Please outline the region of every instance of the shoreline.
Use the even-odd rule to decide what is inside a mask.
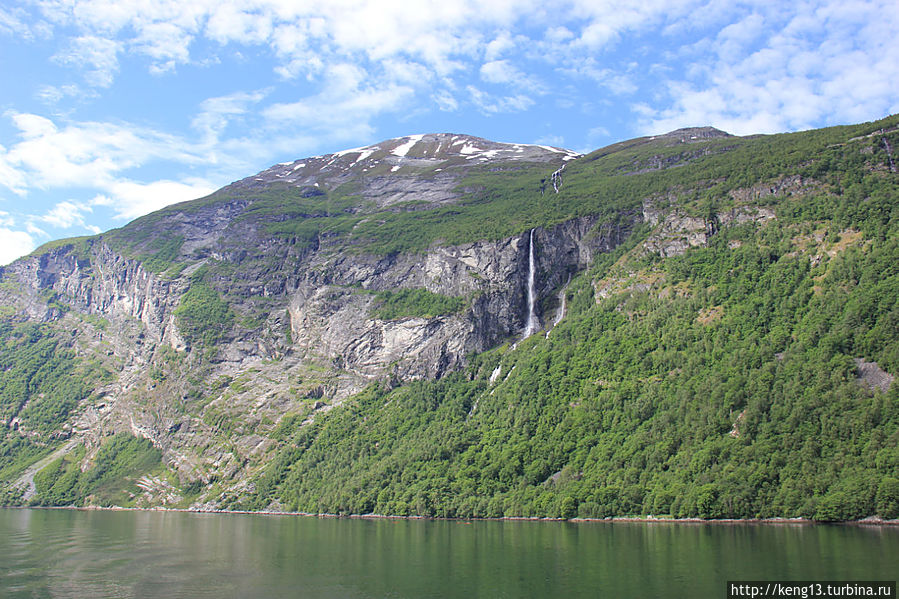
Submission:
[[[800,517],[796,518],[752,518],[742,519],[736,518],[714,519],[658,517],[652,516],[620,516],[604,518],[574,518],[526,517],[462,518],[368,514],[350,514],[346,515],[326,513],[236,510],[209,510],[185,508],[102,506],[3,506],[3,509],[69,510],[80,511],[145,512],[238,515],[251,515],[329,519],[374,520],[405,520],[467,522],[568,522],[576,524],[581,523],[634,523],[657,524],[754,525],[840,525],[863,526],[899,526],[899,519],[887,520],[877,517],[869,517],[865,519],[834,522],[823,522]]]

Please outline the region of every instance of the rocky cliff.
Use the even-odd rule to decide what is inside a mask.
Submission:
[[[596,215],[578,217],[499,238],[452,245],[436,240],[407,251],[367,251],[364,244],[340,232],[322,231],[279,234],[270,224],[323,220],[333,216],[420,212],[466,201],[476,184],[465,185],[469,173],[529,170],[543,175],[529,193],[544,198],[549,177],[578,155],[558,148],[492,142],[460,135],[422,135],[386,141],[374,146],[279,165],[227,187],[211,197],[171,208],[101,236],[55,243],[3,269],[2,303],[21,317],[69,330],[77,352],[104,365],[114,380],[96,388],[98,399],[81,406],[73,416],[76,432],[97,447],[105,435],[124,430],[149,439],[165,452],[165,460],[187,479],[231,478],[260,459],[271,444],[264,434],[285,415],[327,410],[375,381],[397,384],[410,380],[438,378],[465,365],[468,356],[524,334],[530,266],[534,267],[538,318],[545,320],[560,287],[575,273],[586,268],[597,253],[610,251],[624,240],[643,217],[637,210],[609,225]],[[202,285],[227,304],[229,319],[201,323],[201,327],[218,328],[213,346],[194,335],[180,311],[192,287]],[[394,316],[378,312],[386,297],[407,291],[427,292],[427,297],[460,300],[442,314],[414,305]],[[534,243],[534,265],[529,264],[530,240]],[[271,211],[273,194],[278,196],[278,210]],[[221,420],[238,423],[222,431]]]
[[[818,263],[846,248],[861,247],[861,233],[846,227],[837,246],[822,234],[802,233],[819,225],[794,222],[803,199],[831,193],[814,168],[816,154],[836,146],[837,133],[799,138],[812,149],[795,150],[790,137],[773,148],[797,164],[788,168],[756,158],[771,155],[764,139],[735,138],[711,128],[693,128],[610,146],[586,156],[547,146],[497,143],[464,135],[436,134],[407,136],[362,148],[280,164],[195,201],[172,206],[103,235],[55,242],[0,270],[3,345],[0,384],[10,391],[0,404],[8,432],[3,444],[30,443],[10,473],[34,475],[36,458],[57,448],[88,471],[111,435],[126,433],[149,440],[162,457],[161,472],[144,473],[142,492],[123,501],[144,505],[168,504],[218,507],[225,498],[251,493],[258,473],[287,447],[303,445],[292,435],[365,389],[393,389],[458,373],[491,348],[517,345],[533,331],[547,332],[564,320],[569,283],[588,291],[588,305],[647,291],[660,300],[682,301],[696,293],[659,264],[727,238],[729,249],[740,248],[742,232],[758,230],[793,240],[796,256],[815,249]],[[16,370],[16,339],[44,340],[47,346],[23,375]],[[846,141],[878,170],[877,131]],[[45,410],[65,385],[41,387],[40,380],[61,381],[90,371],[86,384]],[[722,319],[723,307],[713,304],[700,311],[698,321],[707,326]],[[512,372],[498,365],[488,385],[500,385]],[[646,310],[622,304],[616,308],[632,321]],[[49,380],[39,360],[61,365]],[[597,257],[618,252],[594,273]],[[783,214],[793,219],[789,234],[781,232]]]

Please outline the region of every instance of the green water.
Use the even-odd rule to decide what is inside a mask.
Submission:
[[[0,597],[156,598],[161,597],[347,597],[419,598],[424,597],[726,597],[726,580],[895,580],[899,571],[899,530],[895,527],[528,522],[362,521],[255,515],[0,509]]]

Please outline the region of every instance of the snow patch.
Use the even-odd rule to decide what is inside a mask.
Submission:
[[[335,157],[341,157],[348,154],[355,153],[359,152],[360,153],[368,149],[368,147],[359,147],[350,149],[343,150],[332,155]]]
[[[548,151],[556,153],[566,154],[570,153],[568,151],[557,148],[556,148],[549,146],[541,145],[536,146],[539,147]]]
[[[401,157],[404,157],[411,148],[423,138],[424,134],[420,134],[416,135],[413,135],[406,138],[408,141],[393,149],[391,153],[394,155]]]
[[[395,172],[400,169],[400,166],[398,165],[396,165],[391,168],[391,172]]]
[[[368,149],[362,151],[357,158],[353,163],[354,165],[366,159],[374,153],[379,148],[376,147]]]
[[[300,163],[291,170],[295,171],[306,166],[306,163]]]

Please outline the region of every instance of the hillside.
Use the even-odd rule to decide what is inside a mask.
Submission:
[[[53,242],[2,270],[0,283],[0,478],[8,483],[6,503],[157,506],[466,517],[526,516],[595,517],[635,514],[712,517],[808,517],[826,521],[899,514],[899,246],[899,179],[891,149],[899,146],[899,119],[774,136],[735,137],[708,127],[622,142],[583,156],[561,149],[446,134],[417,135],[273,167],[197,200],[175,205],[98,236]]]

